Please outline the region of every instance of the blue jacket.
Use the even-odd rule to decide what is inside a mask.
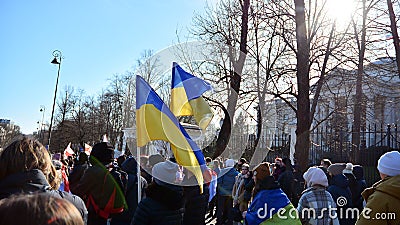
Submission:
[[[222,169],[218,176],[217,183],[218,194],[222,196],[231,196],[232,194],[233,187],[235,182],[235,178],[239,173],[236,169],[232,167],[227,167],[229,168]]]

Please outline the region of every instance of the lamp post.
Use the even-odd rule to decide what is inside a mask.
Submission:
[[[50,62],[53,64],[58,64],[58,70],[56,83],[54,96],[52,110],[51,115],[51,119],[49,129],[48,147],[49,151],[50,150],[51,136],[52,126],[54,114],[55,105],[56,101],[56,96],[57,92],[58,84],[59,79],[61,62],[62,58],[62,54],[61,51],[57,50],[54,50],[52,54],[54,57],[54,59]]]

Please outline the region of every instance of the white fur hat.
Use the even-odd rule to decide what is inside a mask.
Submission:
[[[381,156],[379,160],[378,159],[378,164],[377,168],[380,173],[385,174],[389,176],[395,176],[400,175],[400,153],[397,151],[390,151],[392,152],[388,152]]]

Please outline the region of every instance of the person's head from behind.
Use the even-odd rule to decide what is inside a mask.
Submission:
[[[320,166],[322,166],[327,169],[328,169],[329,166],[333,164],[332,163],[329,159],[322,159],[320,163]]]
[[[292,168],[292,166],[291,162],[289,158],[283,158],[282,161],[282,166],[284,166],[288,168]]]
[[[242,167],[242,165],[247,163],[247,160],[244,158],[240,158],[237,163],[237,166],[240,171]]]
[[[328,179],[324,171],[321,169],[317,167],[310,167],[303,175],[303,177],[308,187],[316,186],[327,187],[328,187]]]
[[[30,194],[14,195],[0,201],[0,224],[36,225],[41,225],[45,224],[52,225],[83,225],[84,223],[81,215],[78,210],[73,204],[66,200],[61,198],[57,198],[45,193],[39,194]]]
[[[392,177],[400,175],[400,162],[399,164],[400,158],[400,153],[397,151],[393,151],[383,154],[379,159],[377,168],[380,174],[381,179],[385,179],[387,177]]]
[[[207,166],[211,166],[210,165],[212,161],[213,160],[209,157],[206,157],[205,160]]]
[[[30,171],[36,169],[41,170],[45,176],[47,180],[53,189],[56,189],[60,182],[57,178],[57,173],[55,168],[53,165],[49,154],[45,147],[38,141],[27,137],[22,137],[12,143],[4,149],[0,155],[0,180],[7,176],[12,174]]]
[[[253,180],[254,180],[256,184],[265,179],[266,177],[271,176],[270,165],[268,162],[263,162],[259,164],[253,169]]]
[[[93,146],[90,157],[90,162],[95,165],[98,164],[108,165],[114,161],[114,148],[110,143],[106,142],[99,142]]]

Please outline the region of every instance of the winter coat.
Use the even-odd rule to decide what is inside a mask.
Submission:
[[[348,178],[349,182],[349,188],[351,192],[352,198],[352,202],[354,207],[354,203],[359,200],[360,196],[361,197],[361,193],[358,194],[360,194],[358,197],[357,194],[357,190],[361,189],[357,186],[359,185],[355,177],[352,173],[344,173],[344,175]]]
[[[353,208],[352,197],[352,195],[349,186],[349,181],[344,174],[340,174],[333,176],[331,180],[331,183],[327,190],[331,194],[333,198],[336,203],[340,202],[343,204],[337,204],[338,212],[343,211],[341,212],[347,212],[345,211],[349,208]],[[346,218],[345,213],[344,214],[343,216],[338,215],[339,217],[339,221],[341,225],[354,225],[355,219],[357,218]]]
[[[138,204],[138,190],[137,167],[137,163],[135,159],[130,157],[124,161],[121,166],[121,169],[127,173],[128,177],[126,197],[128,208],[121,213],[114,216],[111,221],[111,225],[129,225],[133,217]],[[145,189],[147,186],[147,181],[140,175],[140,184],[142,192],[141,199],[145,198]]]
[[[94,164],[87,169],[81,178],[75,189],[75,193],[83,199],[88,203],[90,202],[90,196],[91,196],[96,205],[101,209],[105,208],[111,197],[114,194],[114,190],[120,189],[115,186],[118,185],[112,175],[109,173],[108,168],[101,164]],[[88,208],[89,214],[88,224],[106,224],[107,220],[97,215],[95,208],[92,204],[88,204]],[[115,191],[115,198],[113,204],[119,206],[124,205],[125,201],[124,193],[120,191]]]
[[[336,210],[329,211],[325,209],[331,208],[332,209],[337,207],[330,193],[326,191],[325,187],[318,185],[314,185],[304,190],[299,200],[297,210],[300,218],[303,224],[312,225],[326,225],[330,224],[335,225],[339,225],[339,221],[337,217],[337,213]],[[307,210],[314,210],[316,216],[311,216],[311,215],[307,213],[306,214]]]
[[[289,199],[290,200],[292,201],[294,195],[293,191],[294,187],[294,176],[292,170],[286,167],[283,167],[286,169],[279,175],[278,180],[278,181],[282,190],[283,190]]]
[[[233,199],[237,201],[239,205],[239,210],[242,212],[247,211],[248,207],[248,204],[251,197],[250,195],[250,199],[247,195],[245,198],[245,193],[246,187],[252,179],[251,177],[245,178],[245,176],[241,174],[239,174],[235,183],[232,194]]]
[[[198,185],[194,186],[187,186],[183,185],[184,204],[184,208],[183,225],[204,225],[205,221],[205,217],[208,200],[208,186],[204,186],[202,195],[200,192],[200,188]],[[196,183],[196,178],[193,176],[187,180],[184,180],[184,183],[187,182],[190,184]]]
[[[154,182],[147,187],[146,192],[146,198],[141,200],[135,212],[134,216],[132,220],[131,225],[180,225],[182,224],[184,208],[183,210],[183,194],[182,187],[175,186],[171,185],[160,185]]]
[[[367,185],[364,176],[363,169],[362,167],[357,165],[358,166],[354,166],[353,171],[354,176],[355,176],[357,184],[357,189],[356,189],[354,194],[353,195],[353,203],[354,207],[358,208],[360,212],[362,211],[363,207],[363,200],[362,193],[367,187]]]
[[[381,225],[390,225],[399,224],[400,218],[400,175],[393,177],[388,177],[374,184],[371,188],[367,188],[362,194],[363,198],[367,201],[366,208],[370,209],[368,213],[363,213],[359,218],[356,225],[364,225],[368,224]],[[384,215],[387,219],[383,220],[378,218],[383,218]],[[388,217],[393,217],[394,215],[395,219],[391,219]]]
[[[82,216],[82,217],[86,225],[88,213],[84,201],[79,197],[75,195],[62,191],[56,190],[52,190],[46,178],[41,170],[34,169],[29,171],[12,174],[0,180],[0,200],[8,197],[15,194],[26,193],[44,192],[48,193],[54,197],[61,198],[65,199],[72,203],[78,210]]]
[[[239,174],[236,169],[232,167],[230,167],[222,169],[218,176],[217,183],[218,194],[222,196],[231,196],[232,194],[234,184],[236,179],[235,177]]]
[[[68,178],[69,180],[70,189],[72,193],[75,193],[76,187],[84,173],[85,173],[86,169],[90,168],[88,163],[84,163],[82,164],[78,164],[73,167],[73,169],[70,174]]]

